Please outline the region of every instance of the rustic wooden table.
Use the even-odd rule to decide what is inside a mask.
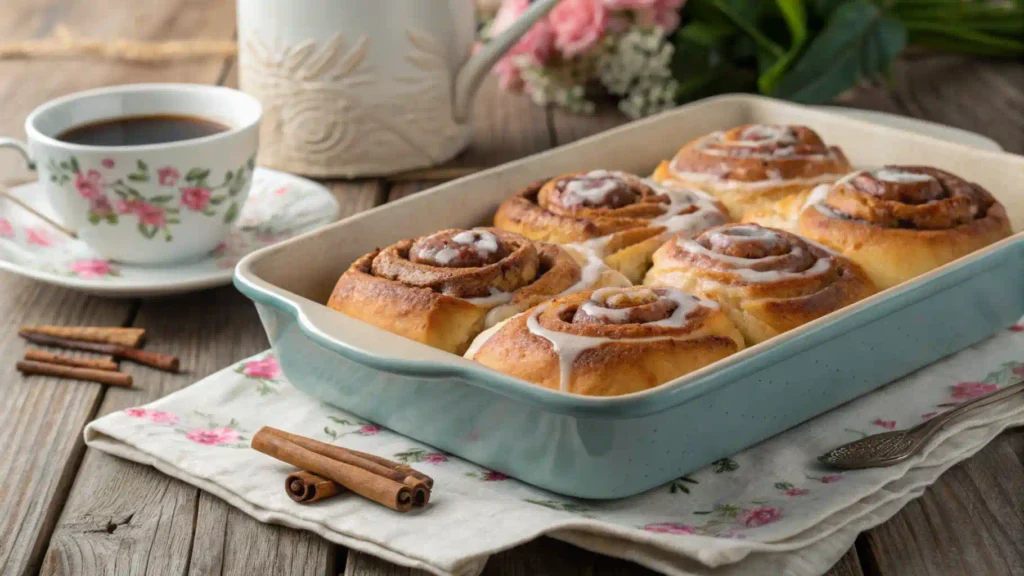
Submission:
[[[347,551],[312,534],[257,522],[218,499],[149,468],[84,448],[82,426],[98,416],[162,397],[268,345],[252,305],[230,286],[181,297],[145,301],[100,299],[0,272],[0,315],[6,322],[0,342],[0,574],[46,573],[97,574],[405,574],[411,572],[357,552]],[[1004,433],[980,453],[946,473],[933,487],[888,522],[865,533],[829,573],[835,575],[1024,574],[1024,428]],[[1024,64],[934,55],[897,63],[889,85],[863,86],[840,103],[929,119],[986,134],[1014,153],[1024,153]],[[9,40],[46,37],[62,22],[89,37],[123,37],[149,40],[195,38],[231,39],[234,33],[234,4],[229,0],[191,2],[184,0],[7,0],[0,3],[0,39]],[[181,355],[187,374],[162,375],[128,366],[136,378],[136,388],[126,390],[46,378],[23,379],[13,367],[24,347],[14,332],[19,323],[144,326],[161,349]],[[170,81],[236,85],[235,60],[213,58],[162,65],[136,65],[81,59],[0,62],[0,135],[23,136],[21,122],[31,109],[50,98],[87,88],[131,82]],[[610,111],[586,119],[536,107],[524,98],[502,94],[489,82],[476,102],[472,145],[452,166],[490,166],[565,143],[622,123],[625,119]],[[545,538],[491,558],[487,574],[649,574],[635,564],[594,554]],[[375,180],[327,182],[349,215],[424,189],[430,182]],[[0,156],[0,179],[27,177],[13,154]]]

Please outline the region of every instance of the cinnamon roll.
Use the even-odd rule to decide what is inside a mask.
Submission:
[[[813,187],[818,184],[834,182],[852,170],[843,152],[837,147],[826,145],[817,133],[807,127],[752,124],[709,134],[685,145],[671,161],[663,161],[651,178],[668,186],[687,186],[699,188],[720,200],[735,218],[741,218],[749,211],[766,207],[787,196]]]
[[[892,287],[1013,234],[1005,208],[984,188],[943,170],[920,166],[887,166],[878,169],[856,171],[834,184],[820,186],[809,192],[780,201],[770,209],[748,215],[747,221],[780,224],[800,234],[837,250],[859,264],[880,289]]]
[[[479,228],[470,230],[445,230],[419,238],[403,240],[359,258],[339,279],[327,303],[329,307],[402,336],[454,353],[462,354],[473,338],[485,328],[553,296],[606,286],[629,286],[629,281],[597,259],[575,250],[542,242],[535,242],[516,234],[492,228]]]
[[[709,230],[692,239],[678,238],[669,241],[654,254],[654,265],[645,278],[644,284],[672,286],[718,302],[743,334],[748,346],[758,343],[851,304],[874,293],[876,289],[860,267],[837,253],[790,233],[753,224],[731,224]]]
[[[595,170],[590,172],[569,174],[529,186],[502,204],[493,219],[497,227],[522,234],[528,238],[561,244],[578,243],[585,249],[593,251],[635,283],[639,283],[650,264],[650,256],[657,247],[673,234],[691,234],[730,221],[721,205],[702,192],[682,189],[669,189],[631,174],[615,171]]]
[[[717,304],[669,287],[632,287],[628,288],[607,288],[561,297],[541,304],[483,333],[475,341],[465,356],[497,370],[545,387],[571,393],[598,396],[620,395],[649,389],[710,364],[743,348],[743,338]]]

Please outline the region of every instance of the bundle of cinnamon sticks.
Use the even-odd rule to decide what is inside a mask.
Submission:
[[[405,465],[370,454],[337,446],[269,427],[263,427],[253,436],[251,444],[254,449],[274,458],[297,467],[301,470],[291,474],[285,480],[285,489],[292,499],[300,503],[309,503],[328,498],[347,490],[400,512],[406,512],[414,506],[423,506],[429,501],[434,479]]]
[[[19,335],[34,344],[102,354],[100,358],[83,358],[52,353],[36,349],[27,349],[24,359],[17,363],[17,370],[28,375],[44,375],[89,381],[118,386],[130,387],[133,383],[131,375],[120,371],[117,361],[123,359],[171,372],[178,372],[181,363],[176,356],[141,350],[146,334],[145,330],[140,328],[106,327],[83,327],[40,325],[36,326],[22,326],[19,330]]]

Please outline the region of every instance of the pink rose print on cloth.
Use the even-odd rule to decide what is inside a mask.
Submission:
[[[6,219],[0,218],[0,237],[5,238],[15,238],[15,231],[13,226],[10,221]]]
[[[793,497],[794,496],[802,496],[808,494],[809,492],[808,490],[799,488],[791,488],[782,492],[784,495]]]
[[[977,382],[960,382],[955,385],[952,395],[953,399],[964,401],[976,398],[998,390],[999,386],[996,384]]]
[[[1009,328],[1010,331],[1017,332],[1024,332],[1024,323],[1017,323]]]
[[[608,13],[606,8],[601,0],[562,0],[549,14],[549,20],[554,33],[555,46],[568,58],[587,51],[601,39],[605,31]]]
[[[843,475],[834,474],[832,475],[826,475],[821,477],[820,480],[821,483],[826,484],[837,482],[843,479]]]
[[[424,456],[422,460],[423,462],[433,464],[439,464],[448,462],[448,459],[446,455],[442,453],[429,453]]]
[[[509,479],[509,477],[501,472],[493,471],[486,471],[482,476],[482,480],[490,482],[499,481],[504,481]]]
[[[205,445],[212,446],[237,442],[241,436],[235,429],[224,427],[208,429],[193,429],[186,434],[187,438],[194,442]]]
[[[747,527],[759,527],[773,523],[781,519],[782,515],[780,510],[771,506],[762,506],[760,507],[745,511],[740,515],[739,520]]]
[[[151,421],[158,424],[168,424],[172,425],[179,422],[179,417],[172,413],[164,411],[155,410],[149,412],[148,416]]]
[[[878,418],[873,421],[872,424],[879,426],[888,430],[892,430],[896,428],[896,422],[893,420],[885,420]]]
[[[83,279],[89,279],[110,276],[112,272],[111,264],[108,261],[99,259],[85,259],[71,263],[70,268],[73,273]]]
[[[685,524],[666,522],[668,523],[656,523],[645,525],[643,529],[651,532],[682,535],[689,534],[696,534],[696,530],[693,526]]]
[[[124,410],[125,414],[131,417],[138,418],[144,418],[148,415],[148,410],[141,408],[129,408]]]
[[[359,434],[365,436],[372,436],[377,434],[381,431],[381,427],[377,425],[373,424],[363,425],[357,432]]]
[[[206,209],[212,194],[210,188],[200,187],[186,187],[181,189],[181,200],[184,205],[194,211],[203,211]]]
[[[255,378],[274,379],[280,378],[282,374],[277,358],[273,356],[269,356],[263,359],[246,363],[243,369],[243,373],[247,376]]]
[[[114,160],[110,158],[106,158],[101,161],[101,165],[106,169],[110,169],[114,168],[115,164]]]
[[[158,181],[161,186],[175,186],[180,177],[180,173],[175,167],[168,166],[157,169]]]
[[[25,228],[27,241],[30,244],[43,247],[50,247],[56,242],[45,229],[35,226]]]
[[[103,196],[103,186],[101,174],[95,170],[89,170],[88,172],[76,174],[74,184],[76,189],[83,198],[90,199],[95,199]]]
[[[923,414],[922,414],[921,418],[924,419],[929,419],[933,417],[939,413],[937,411],[933,411]]]

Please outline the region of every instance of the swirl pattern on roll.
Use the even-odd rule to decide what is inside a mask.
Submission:
[[[541,301],[557,295],[611,285],[629,285],[629,281],[605,265],[600,259],[588,257],[585,253],[543,242],[535,242],[517,234],[493,228],[480,228],[471,230],[449,229],[418,238],[404,240],[361,257],[339,280],[327,304],[333,308],[424,343],[444,342],[437,347],[461,353],[478,332]]]
[[[592,292],[570,295],[544,303],[481,335],[465,356],[500,370],[559,391],[593,395],[616,395],[650,388],[725,357],[743,347],[741,336],[715,303],[670,287],[632,287],[628,288],[603,288]]]
[[[578,243],[593,251],[634,281],[639,281],[649,262],[650,255],[660,242],[653,240],[675,234],[693,234],[728,221],[723,207],[707,195],[696,190],[672,189],[621,171],[594,170],[589,172],[569,174],[530,186],[502,204],[495,216],[495,226],[522,234],[530,238],[563,244]]]
[[[943,170],[924,166],[890,166],[854,172],[832,185],[821,185],[809,192],[781,200],[769,208],[747,214],[745,221],[783,227],[837,250],[861,266],[880,289],[892,287],[1009,236],[1012,232],[1005,207],[983,187]]]
[[[852,168],[839,147],[827,146],[817,133],[807,127],[752,124],[709,134],[684,146],[671,161],[662,163],[654,173],[654,180],[670,185],[680,184],[698,187],[721,200],[733,215],[740,217],[747,211],[778,200],[786,195],[827,182],[833,182],[849,172]]]
[[[923,230],[939,230],[952,228],[986,217],[995,200],[985,189],[942,170],[921,166],[886,166],[878,169],[857,171],[812,196],[809,203],[828,215],[849,220],[857,220],[888,228],[905,228]]]
[[[708,230],[692,239],[679,238],[669,242],[654,254],[654,265],[645,279],[645,284],[674,286],[716,301],[723,305],[750,344],[757,343],[864,298],[876,291],[862,270],[847,259],[827,248],[790,233],[753,224],[732,224]]]

